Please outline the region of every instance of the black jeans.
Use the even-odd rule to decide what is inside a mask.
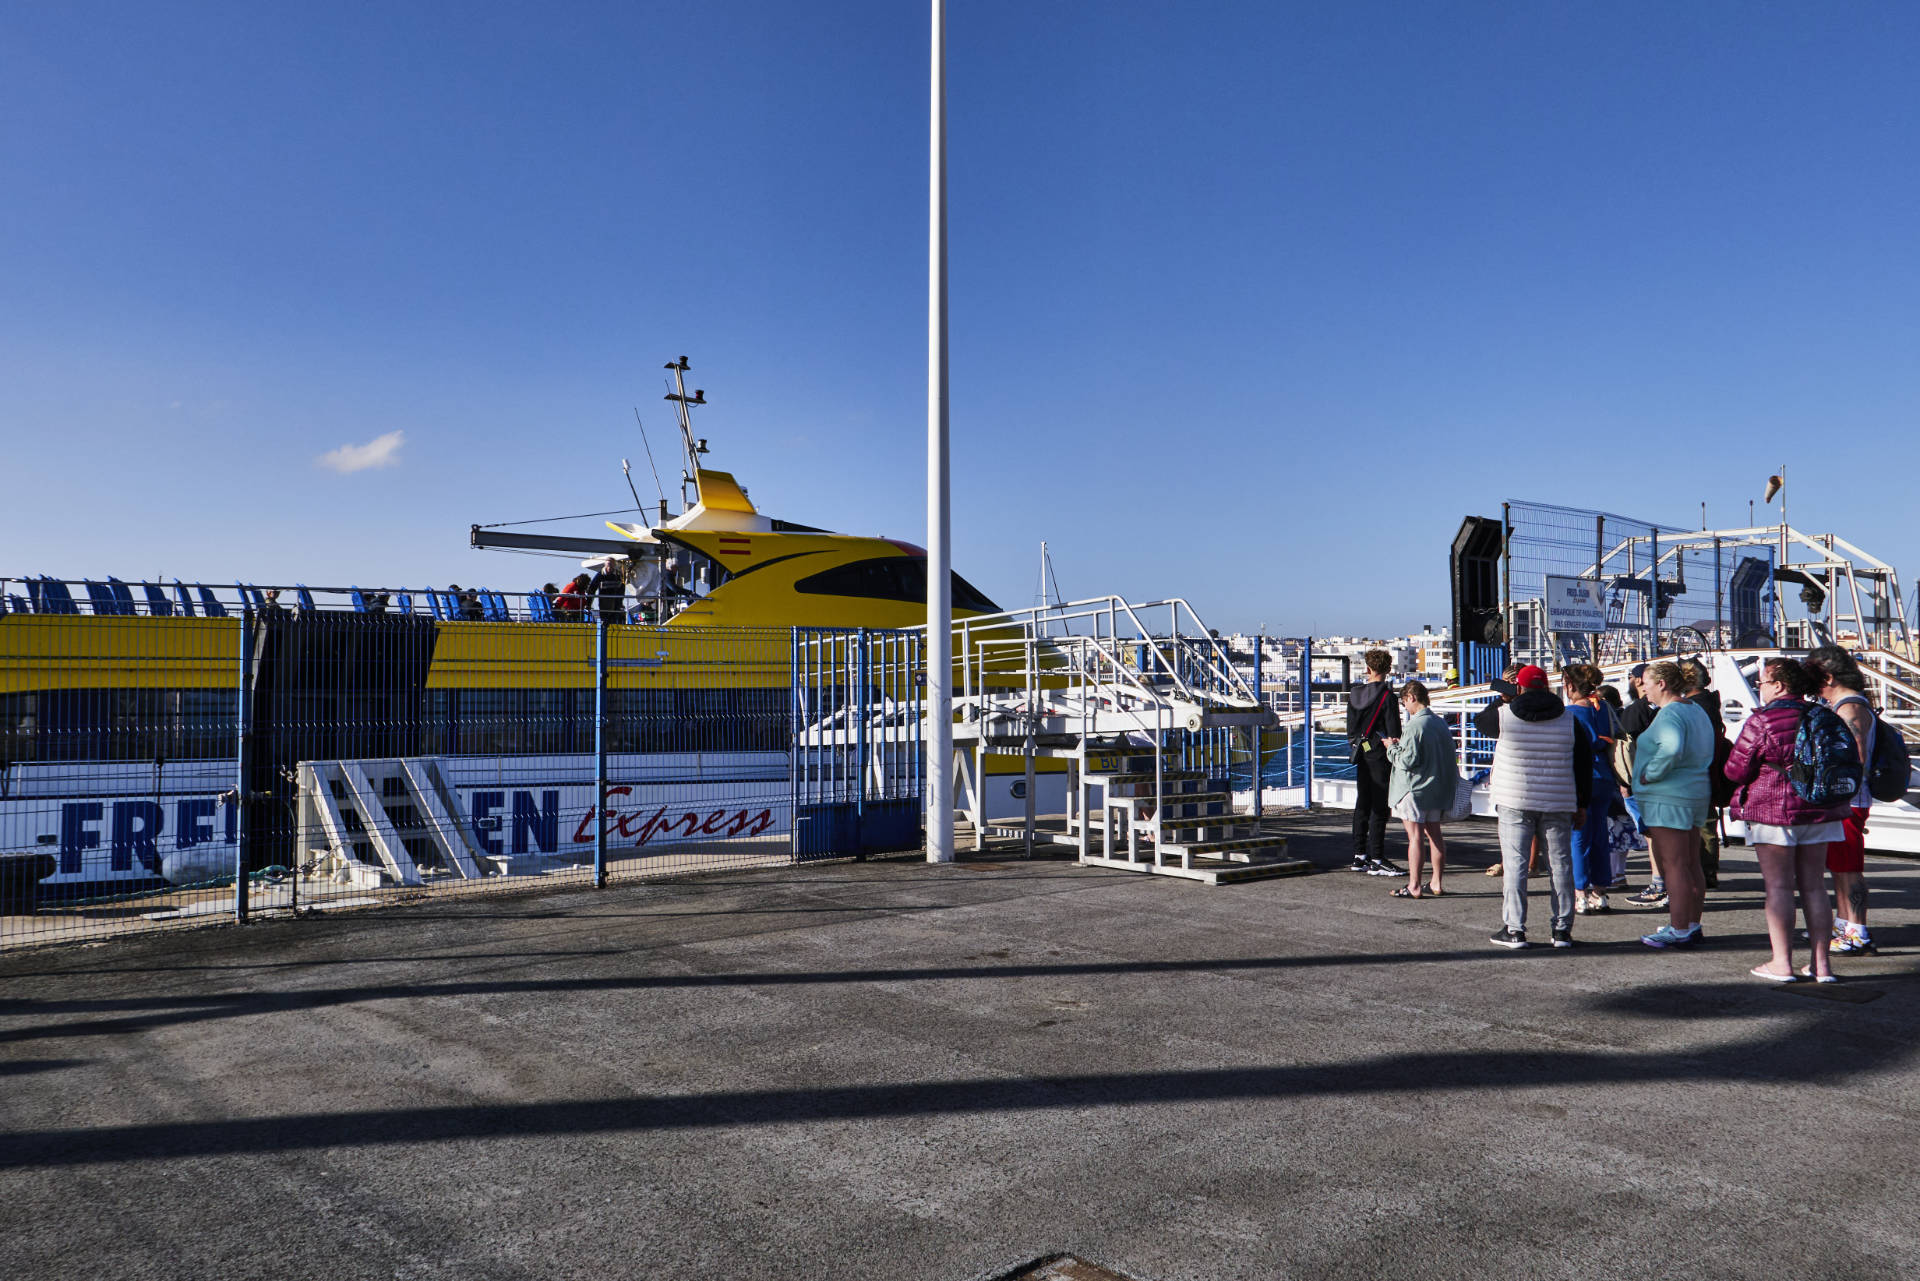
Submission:
[[[1354,855],[1356,859],[1363,858],[1385,861],[1385,844],[1388,818],[1388,787],[1385,779],[1377,777],[1368,760],[1362,759],[1356,766],[1357,787],[1352,822]],[[1375,756],[1382,754],[1377,745],[1366,755]]]

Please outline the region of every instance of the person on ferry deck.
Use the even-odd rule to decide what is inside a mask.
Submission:
[[[625,582],[616,567],[615,561],[609,557],[590,581],[590,594],[596,599],[598,612],[602,620],[610,624],[625,622]]]
[[[585,605],[590,576],[581,572],[553,599],[556,618],[561,621],[580,621]]]
[[[1805,976],[1831,982],[1830,954],[1833,920],[1824,877],[1829,842],[1844,839],[1843,821],[1852,808],[1850,798],[1829,806],[1814,805],[1795,792],[1787,774],[1794,761],[1796,738],[1819,677],[1791,658],[1768,658],[1756,683],[1762,706],[1748,717],[1725,765],[1725,777],[1737,786],[1733,813],[1747,824],[1747,839],[1754,847],[1765,885],[1764,909],[1772,955],[1768,962],[1749,970],[1757,978],[1783,983],[1795,979],[1791,955],[1795,887],[1799,888],[1813,956]]]
[[[1351,759],[1356,765],[1356,793],[1352,820],[1353,856],[1351,870],[1377,876],[1398,876],[1398,871],[1385,859],[1385,841],[1389,810],[1388,794],[1389,768],[1384,742],[1401,736],[1402,727],[1397,702],[1388,678],[1392,663],[1391,654],[1378,648],[1365,651],[1366,678],[1348,692],[1347,731]]]

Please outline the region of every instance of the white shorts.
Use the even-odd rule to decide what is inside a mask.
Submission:
[[[1391,813],[1396,818],[1417,823],[1439,823],[1445,819],[1445,812],[1439,809],[1423,810],[1416,808],[1413,794],[1409,793],[1391,807]]]
[[[1826,844],[1843,840],[1845,836],[1843,822],[1833,821],[1785,826],[1778,826],[1748,822],[1747,827],[1747,842],[1751,845],[1767,845],[1791,847]]]

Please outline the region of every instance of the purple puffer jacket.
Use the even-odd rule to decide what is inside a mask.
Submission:
[[[1851,810],[1848,800],[1824,809],[1801,799],[1793,790],[1784,770],[1791,765],[1794,742],[1806,701],[1797,697],[1777,699],[1747,717],[1725,767],[1726,777],[1738,787],[1732,809],[1734,818],[1774,826],[1792,826],[1841,820]]]

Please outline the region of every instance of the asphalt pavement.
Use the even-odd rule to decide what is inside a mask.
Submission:
[[[0,1276],[38,1278],[984,1278],[1067,1253],[1141,1281],[1378,1277],[1920,1277],[1914,1125],[1920,1106],[1920,866],[1870,859],[1879,956],[1838,961],[1842,984],[1767,987],[1746,974],[1765,954],[1757,870],[1746,850],[1729,850],[1698,952],[1654,953],[1635,941],[1656,918],[1622,911],[1578,921],[1574,950],[1500,951],[1490,823],[1459,824],[1448,898],[1409,902],[1346,870],[1345,814],[1281,820],[1320,874],[1217,888],[1045,859],[836,864],[378,910],[0,955]],[[1545,893],[1534,894],[1534,936],[1545,938]]]

